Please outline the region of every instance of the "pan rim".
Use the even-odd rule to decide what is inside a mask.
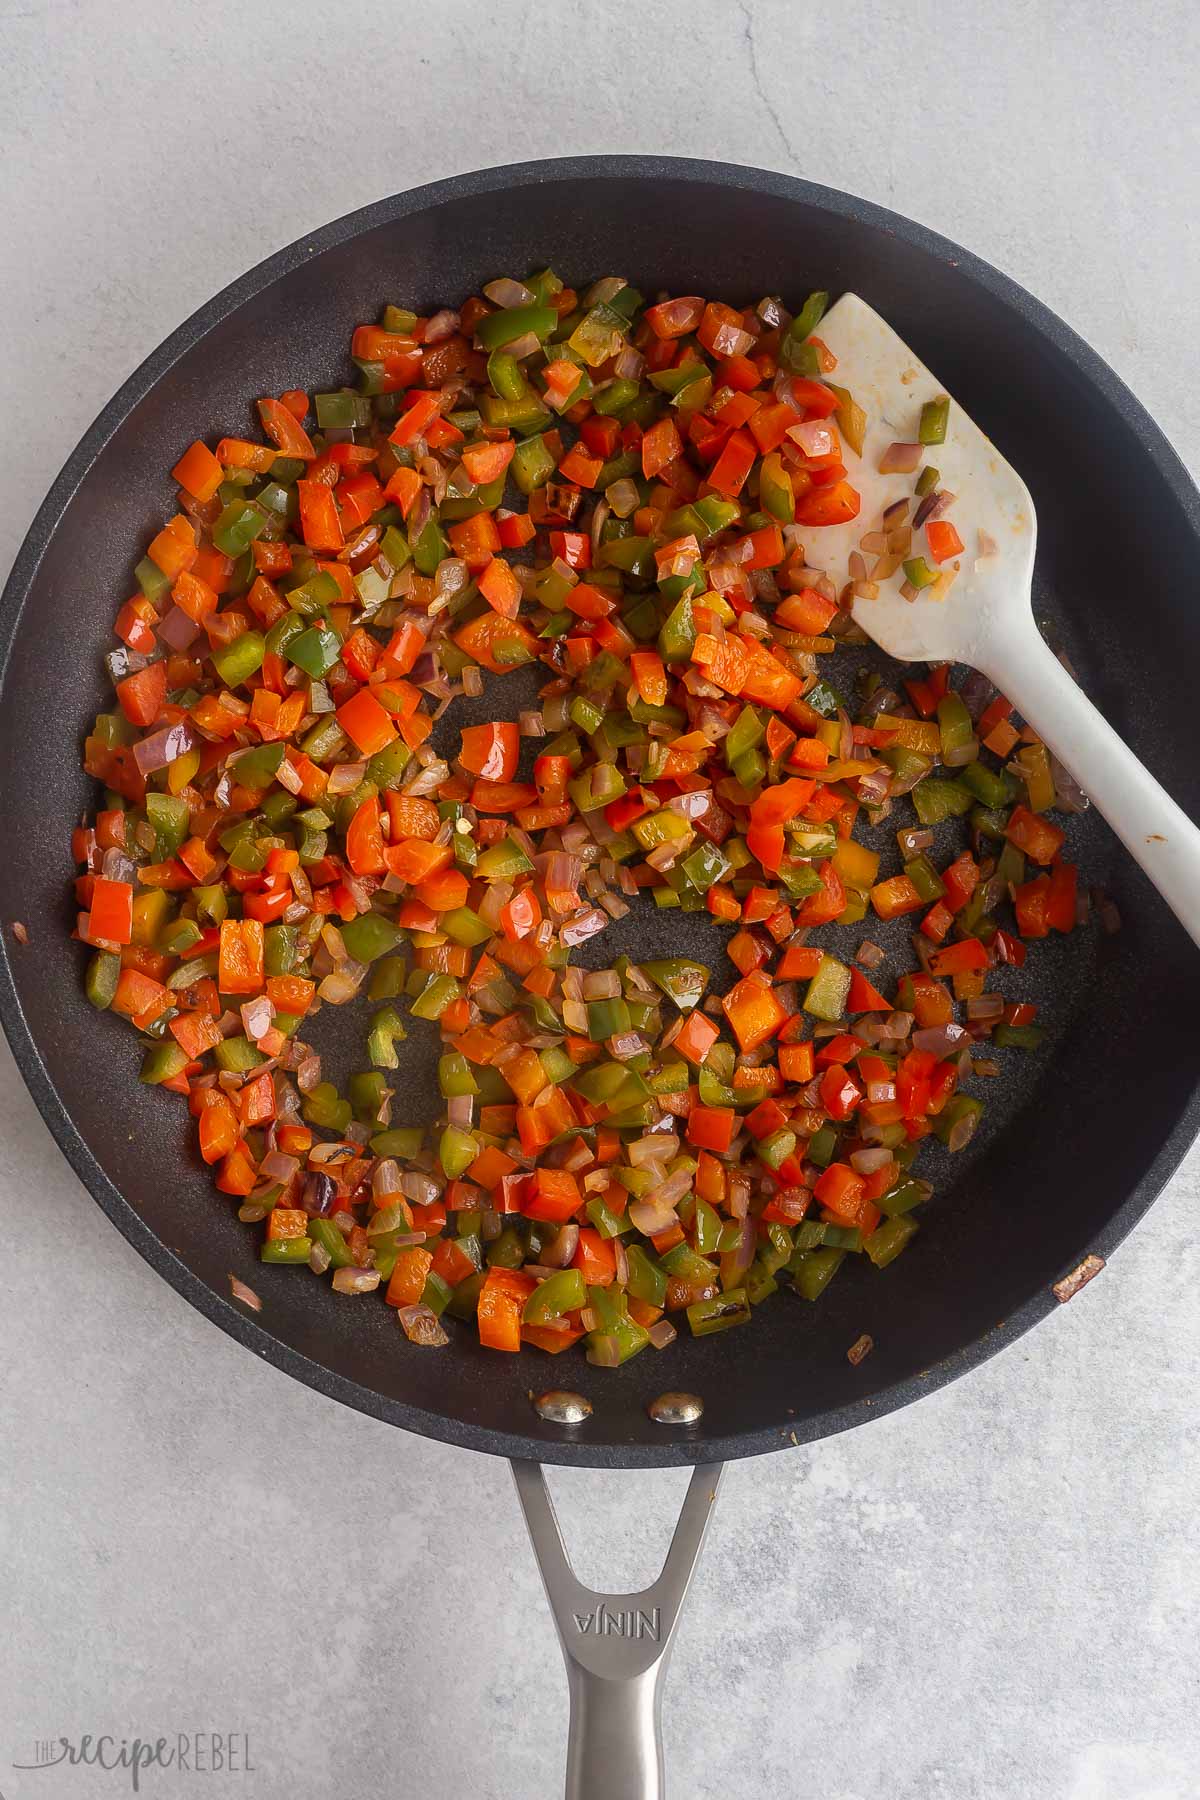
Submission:
[[[633,155],[567,157],[501,165],[456,175],[372,202],[284,246],[231,282],[175,328],[126,379],[76,444],[43,500],[17,553],[0,601],[0,691],[30,589],[64,512],[111,436],[177,361],[234,311],[312,258],[377,228],[452,200],[564,181],[627,179],[714,185],[800,202],[839,219],[894,234],[928,256],[954,262],[965,276],[1025,319],[1123,418],[1200,542],[1200,496],[1179,456],[1140,401],[1107,363],[1049,308],[988,263],[923,225],[859,197],[781,173],[699,159]],[[568,1432],[555,1436],[532,1415],[527,1435],[474,1424],[379,1394],[282,1342],[175,1256],[109,1179],[62,1104],[20,1005],[7,943],[0,938],[0,1021],[25,1084],[54,1139],[90,1194],[138,1253],[195,1308],[244,1347],[306,1385],[365,1414],[440,1442],[497,1455],[586,1467],[665,1467],[744,1457],[820,1440],[885,1415],[957,1379],[1017,1340],[1057,1306],[1049,1287],[1039,1288],[991,1329],[936,1364],[865,1399],[808,1419],[727,1436],[644,1444],[590,1443]],[[1156,1199],[1200,1129],[1200,1085],[1197,1081],[1188,1103],[1126,1199],[1078,1253],[1108,1257]]]

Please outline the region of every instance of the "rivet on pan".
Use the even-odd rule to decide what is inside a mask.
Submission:
[[[577,1425],[583,1423],[591,1416],[593,1409],[591,1403],[583,1396],[575,1392],[563,1390],[550,1390],[535,1397],[533,1403],[536,1411],[540,1417],[550,1422],[565,1425]]]
[[[682,1392],[671,1391],[660,1395],[650,1403],[647,1410],[652,1420],[659,1424],[670,1426],[689,1425],[697,1423],[703,1415],[704,1403],[698,1396]]]

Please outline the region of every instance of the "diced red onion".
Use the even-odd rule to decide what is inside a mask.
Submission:
[[[101,874],[106,879],[132,883],[136,881],[138,865],[121,849],[114,846],[104,851],[101,866]]]
[[[441,1191],[440,1185],[434,1177],[420,1170],[411,1168],[404,1171],[401,1178],[400,1189],[405,1198],[421,1205],[432,1205],[439,1199]]]
[[[429,1307],[423,1304],[400,1307],[397,1314],[400,1324],[410,1342],[420,1347],[441,1347],[449,1342],[448,1336],[437,1317]]]
[[[330,771],[326,791],[330,798],[340,797],[353,792],[360,786],[364,778],[367,764],[364,760],[356,762],[336,764]]]
[[[469,1094],[449,1096],[447,1103],[447,1119],[450,1126],[458,1129],[469,1130],[473,1122],[474,1112],[474,1096]]]
[[[155,773],[195,748],[200,739],[191,721],[186,719],[149,734],[133,746],[133,754],[140,773],[144,776]]]
[[[441,309],[426,322],[424,334],[424,344],[430,344],[443,341],[458,331],[460,322],[458,313],[449,309]]]
[[[275,1009],[272,1003],[264,994],[243,1004],[240,1009],[243,1030],[246,1036],[256,1043],[271,1027]]]
[[[360,1294],[375,1291],[379,1286],[381,1278],[379,1271],[373,1268],[364,1268],[349,1266],[336,1269],[332,1279],[332,1286],[336,1292],[348,1294]]]
[[[913,1047],[942,1059],[948,1056],[966,1042],[968,1035],[962,1025],[951,1022],[942,1026],[914,1031],[912,1038]]]
[[[780,366],[773,381],[773,393],[776,401],[789,406],[799,414],[805,409],[796,399],[793,376],[784,368]]]
[[[157,635],[162,643],[174,652],[185,652],[201,633],[201,626],[176,604],[172,603],[157,626]]]
[[[405,783],[404,792],[411,797],[427,797],[437,793],[441,786],[449,777],[449,767],[444,761],[438,759],[420,768],[419,772]]]
[[[757,1233],[754,1220],[748,1212],[740,1219],[740,1231],[738,1241],[732,1252],[732,1267],[736,1273],[741,1273],[748,1269],[753,1261],[757,1250]]]
[[[956,1152],[964,1148],[973,1136],[977,1128],[981,1114],[973,1110],[963,1113],[954,1123],[946,1140],[947,1148],[952,1152]]]
[[[995,993],[985,993],[968,1000],[966,1009],[968,1020],[974,1022],[994,1020],[1003,1015],[1004,1001],[1002,995]]]
[[[923,457],[923,446],[918,442],[894,441],[886,448],[881,457],[878,466],[879,473],[911,473],[917,469]]]
[[[263,1159],[260,1165],[260,1174],[271,1183],[281,1183],[286,1187],[298,1173],[300,1165],[297,1158],[273,1149]]]
[[[583,298],[583,303],[586,309],[611,302],[628,284],[624,276],[611,275],[600,278],[589,287]]]
[[[857,797],[864,806],[871,807],[882,803],[893,789],[893,777],[886,765],[869,771],[859,778],[857,788]]]
[[[394,1195],[401,1192],[401,1172],[398,1162],[388,1157],[378,1162],[372,1174],[372,1191],[377,1203],[386,1196]]]
[[[829,455],[834,445],[833,433],[826,420],[806,420],[788,428],[787,436],[798,445],[805,456],[814,458]]]
[[[285,755],[277,770],[275,779],[289,792],[297,796],[301,793],[303,785],[303,777]]]
[[[640,1199],[629,1202],[628,1217],[638,1231],[647,1236],[654,1236],[669,1229],[677,1220],[673,1204],[662,1204],[657,1200]]]
[[[242,1302],[258,1313],[262,1310],[262,1301],[259,1295],[251,1288],[230,1272],[229,1279],[232,1297]]]
[[[1089,809],[1090,800],[1073,776],[1061,761],[1051,753],[1050,764],[1058,806],[1061,810],[1072,813],[1079,813]]]
[[[873,1148],[852,1152],[850,1158],[851,1165],[858,1174],[870,1175],[887,1166],[892,1160],[892,1152],[887,1147],[873,1147]]]
[[[346,1004],[356,996],[367,973],[366,965],[349,960],[325,976],[318,986],[318,993],[323,1000],[335,1005]]]
[[[550,1244],[544,1246],[540,1254],[544,1263],[549,1267],[556,1269],[566,1268],[570,1265],[578,1247],[580,1227],[574,1221],[564,1224]]]
[[[597,906],[583,910],[563,926],[560,936],[563,944],[570,947],[583,943],[605,928],[608,922],[608,915]]]
[[[501,309],[508,309],[534,304],[535,296],[531,290],[515,279],[502,277],[485,284],[482,290],[483,295]]]

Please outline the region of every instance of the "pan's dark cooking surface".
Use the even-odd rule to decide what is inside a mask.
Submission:
[[[891,321],[1029,481],[1040,519],[1036,612],[1112,722],[1187,810],[1200,815],[1193,672],[1200,666],[1200,614],[1190,600],[1200,548],[1200,503],[1183,469],[1148,416],[1099,359],[1021,289],[943,239],[867,204],[779,175],[705,164],[634,158],[543,163],[467,176],[377,204],[286,249],[209,303],[134,374],[75,452],[36,520],[6,590],[1,621],[0,806],[7,844],[0,872],[0,1009],[19,1064],[64,1152],[117,1226],[190,1300],[249,1347],[340,1400],[419,1432],[485,1450],[581,1464],[666,1464],[754,1453],[836,1432],[926,1392],[980,1360],[1055,1307],[1049,1287],[1091,1249],[1106,1253],[1149,1205],[1200,1124],[1193,1020],[1200,997],[1200,956],[1098,818],[1071,820],[1070,843],[1087,879],[1112,891],[1125,924],[1114,938],[1092,930],[1037,948],[1011,993],[1042,1001],[1052,1035],[1036,1057],[1008,1052],[1004,1080],[990,1083],[986,1125],[968,1152],[920,1167],[939,1183],[920,1238],[898,1266],[882,1274],[858,1257],[817,1307],[781,1292],[741,1331],[646,1352],[620,1371],[481,1351],[462,1327],[441,1353],[410,1347],[387,1306],[344,1298],[298,1271],[259,1265],[256,1230],[241,1225],[190,1151],[185,1109],[135,1080],[136,1049],[118,1024],[88,1008],[70,930],[68,828],[94,796],[79,766],[79,732],[107,692],[101,655],[148,532],[171,507],[170,467],[191,439],[245,431],[248,397],[344,380],[349,332],[388,300],[425,309],[550,261],[568,281],[617,271],[641,287],[748,301],[776,292],[795,302],[813,287],[856,290]],[[602,942],[651,954],[682,948],[681,926],[640,908]],[[596,1412],[573,1430],[539,1421],[529,1391],[563,1381],[587,1391]],[[667,1387],[694,1390],[707,1402],[702,1426],[670,1435],[647,1419],[644,1403]],[[362,1039],[362,1008],[323,1019],[322,1038]],[[229,1271],[251,1281],[264,1306],[256,1317],[229,1299]],[[876,1349],[856,1368],[845,1350],[865,1330]],[[410,1075],[415,1090],[433,1086],[429,1061]],[[25,949],[7,931],[14,919],[33,928]]]

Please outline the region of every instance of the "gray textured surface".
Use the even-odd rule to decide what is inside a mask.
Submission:
[[[6,0],[0,12],[0,243],[5,330],[0,349],[0,414],[24,447],[0,469],[0,568],[75,438],[135,362],[216,287],[306,228],[389,191],[474,165],[570,151],[659,150],[770,165],[863,193],[943,229],[1023,281],[1088,337],[1147,402],[1194,470],[1200,467],[1200,396],[1192,314],[1199,281],[1194,9],[1144,0],[1117,33],[1088,4],[876,5],[586,5],[575,22],[541,7],[450,5],[438,14],[355,0],[264,14],[226,4]],[[146,1775],[145,1792],[300,1800],[385,1793],[537,1800],[559,1791],[565,1704],[558,1656],[505,1466],[389,1432],[260,1367],[186,1307],[110,1228],[67,1169],[0,1049],[0,1208],[9,1252],[0,1342],[0,1791],[11,1800],[127,1792],[119,1773],[13,1770],[47,1734],[249,1731],[254,1775]],[[859,1800],[1191,1800],[1200,1785],[1195,1650],[1200,1590],[1192,1517],[1200,1464],[1196,1425],[1199,1158],[1195,1155],[1105,1275],[1038,1332],[966,1382],[850,1438],[731,1470],[668,1681],[667,1734],[673,1793],[699,1800],[749,1793]],[[583,1575],[615,1585],[651,1573],[684,1474],[553,1477]]]

